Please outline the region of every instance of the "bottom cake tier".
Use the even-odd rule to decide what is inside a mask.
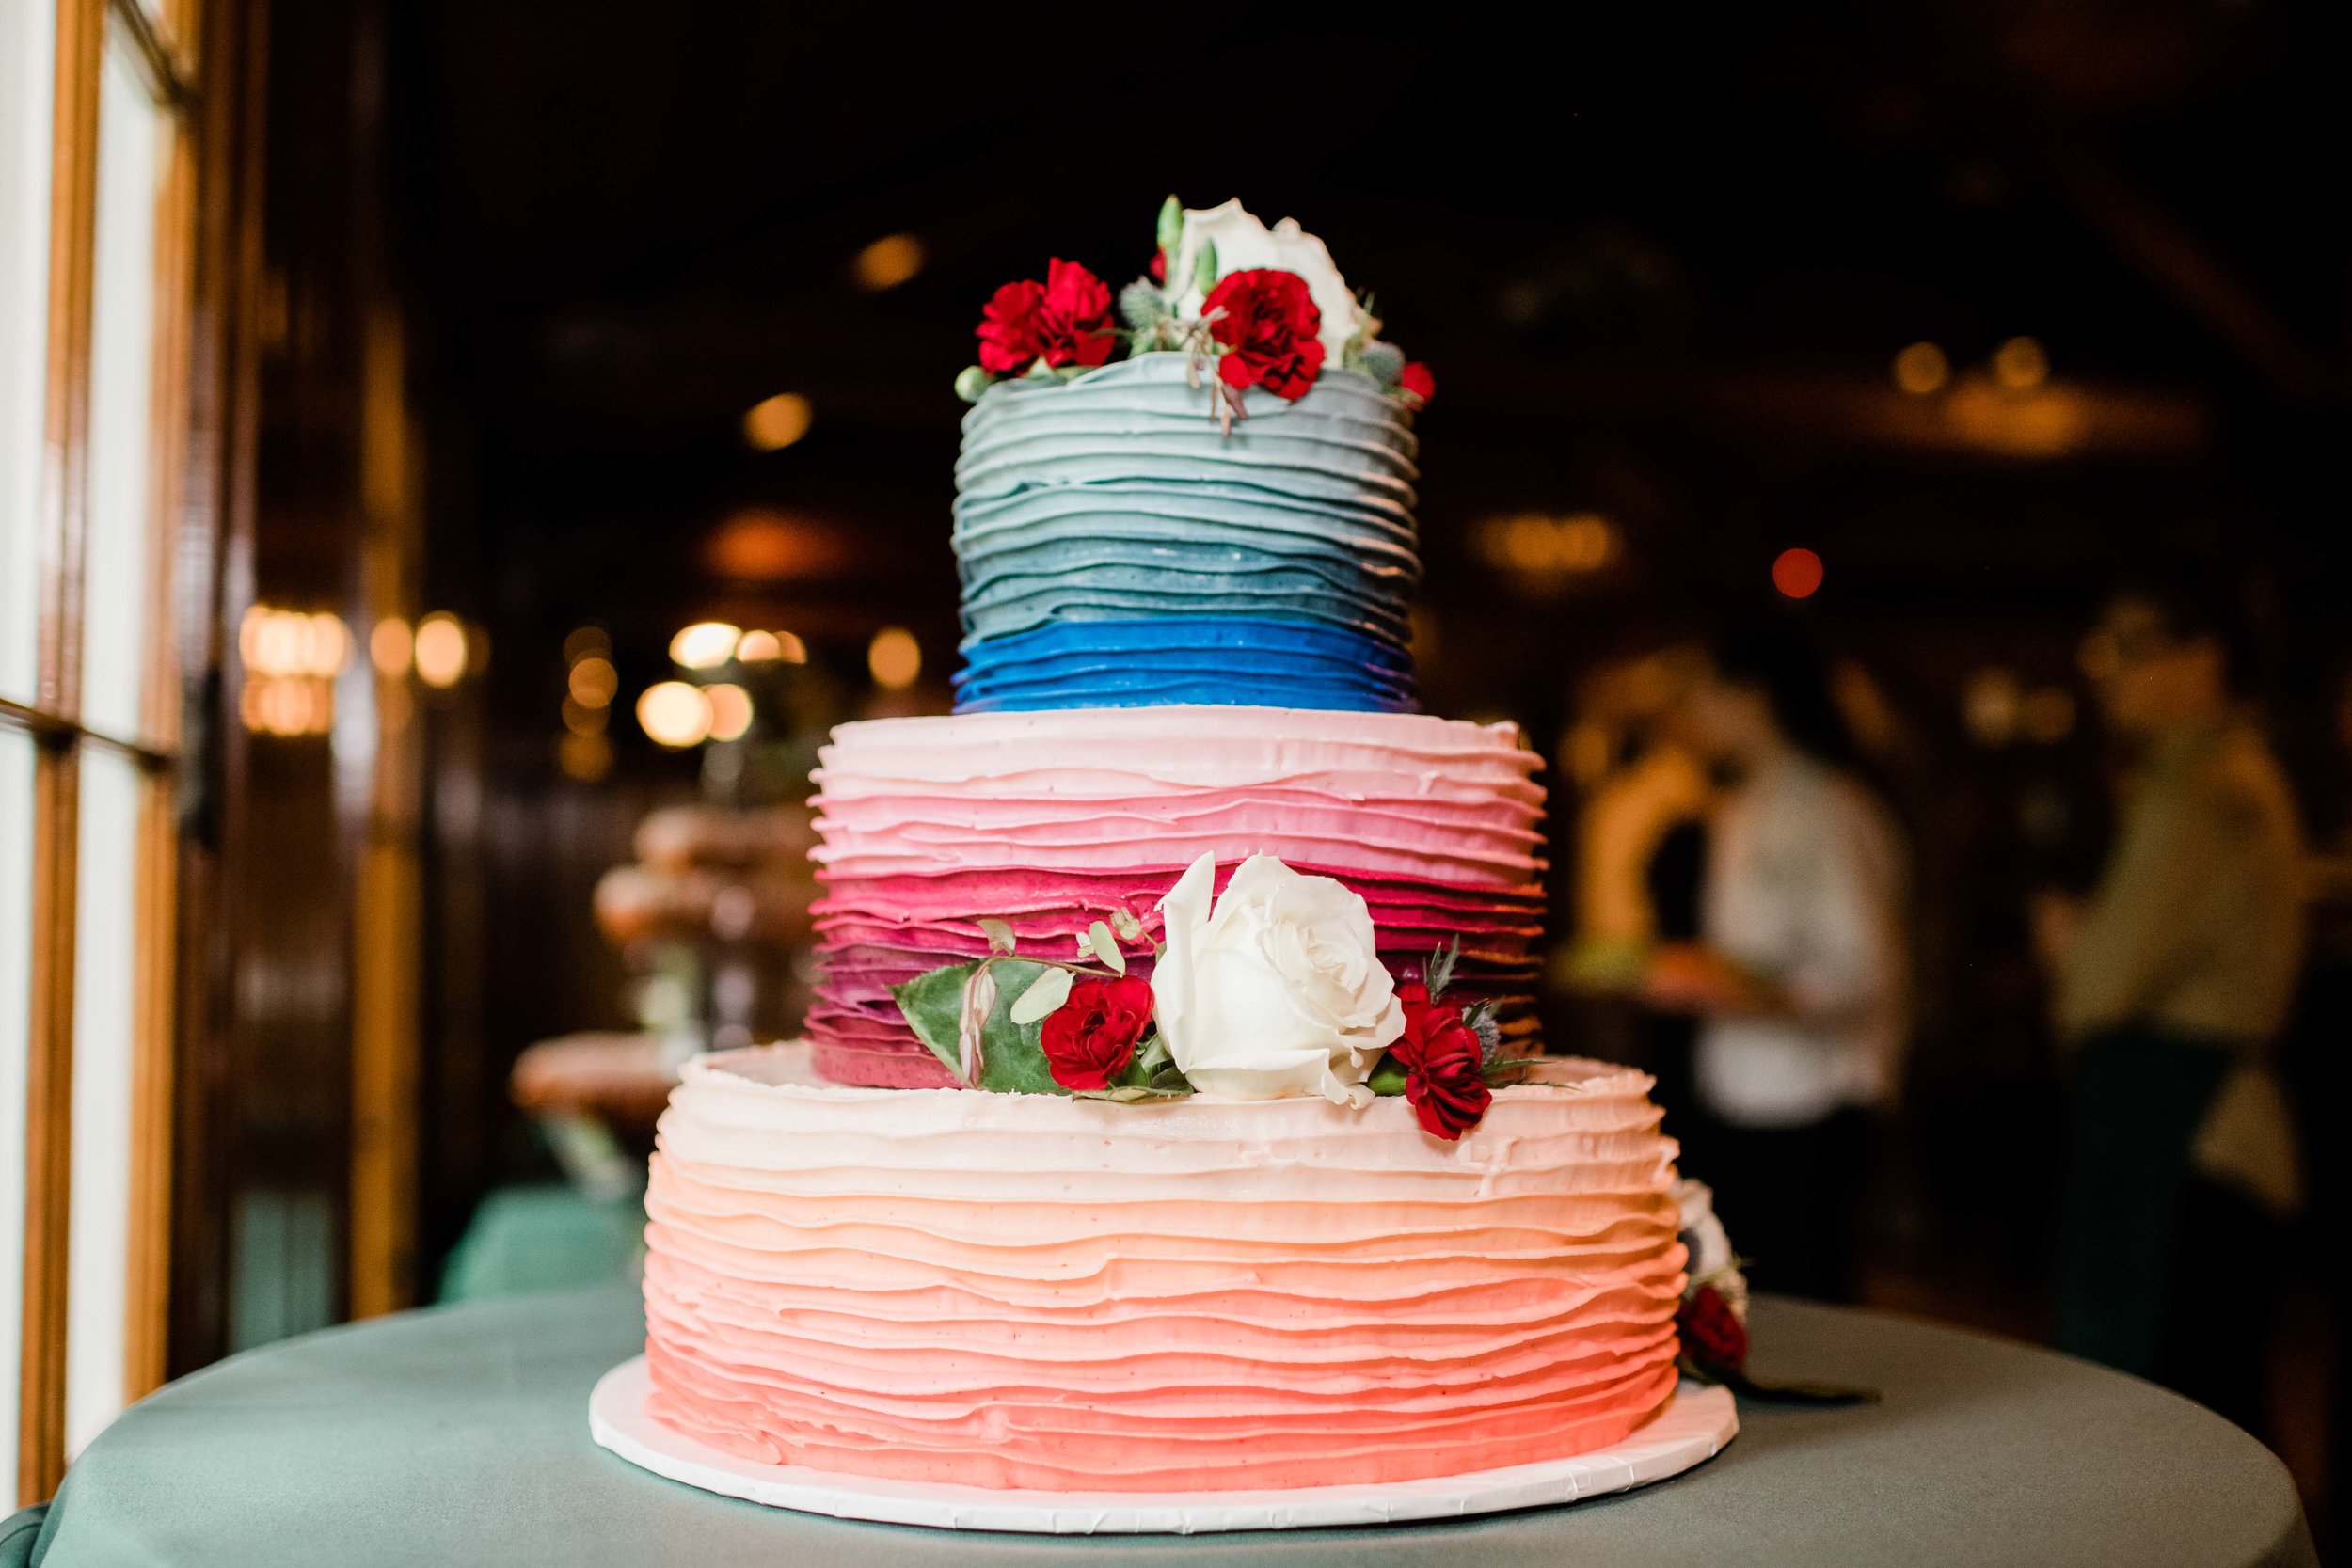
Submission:
[[[1640,1072],[1573,1059],[1546,1063],[1539,1081],[1501,1090],[1482,1124],[1454,1145],[1422,1133],[1401,1099],[1355,1111],[1319,1099],[1120,1103],[1050,1096],[843,1087],[818,1082],[797,1044],[691,1062],[663,1117],[648,1197],[647,1353],[653,1417],[727,1453],[839,1473],[996,1488],[1113,1492],[1286,1488],[1456,1475],[1588,1452],[1620,1441],[1661,1409],[1677,1385],[1676,1311],[1684,1281],[1670,1142]]]

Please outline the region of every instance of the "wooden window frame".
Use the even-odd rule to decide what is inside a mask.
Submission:
[[[194,271],[199,215],[199,75],[188,44],[204,20],[194,0],[178,0],[155,17],[137,0],[57,0],[47,346],[37,549],[39,621],[35,703],[0,700],[0,726],[24,731],[36,741],[22,1365],[16,1497],[25,1504],[52,1496],[66,1465],[66,1397],[81,753],[93,747],[127,757],[141,774],[135,852],[132,1157],[124,1334],[126,1402],[156,1387],[165,1377],[172,1149],[182,624],[192,604],[184,526],[193,460],[203,435],[192,427]],[[117,29],[172,131],[156,210],[145,640],[138,736],[99,733],[82,722],[83,606],[88,516],[90,397],[102,80],[110,29]]]

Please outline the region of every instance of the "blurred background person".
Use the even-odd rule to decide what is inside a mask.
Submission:
[[[1905,1039],[1904,854],[1890,814],[1856,773],[1853,737],[1833,696],[1827,667],[1811,644],[1782,631],[1751,631],[1718,642],[1682,710],[1689,739],[1724,782],[1709,818],[1699,942],[1661,945],[1644,984],[1651,1005],[1698,1014],[1693,1113],[1682,1128],[1685,1170],[1723,1193],[1723,1214],[1764,1289],[1834,1300],[1857,1295],[1855,1225],[1869,1162],[1868,1109],[1892,1098]]]
[[[2112,602],[2097,633],[2111,653],[2098,691],[2111,730],[2132,750],[2115,843],[2096,890],[2086,904],[2047,894],[2037,911],[2037,939],[2054,970],[2057,1027],[2072,1053],[2070,1134],[2058,1276],[2060,1345],[2074,1354],[2169,1383],[2249,1427],[2261,1426],[2261,1361],[2276,1288],[2272,1217],[2290,1214],[2300,1198],[2292,1132],[2267,1060],[2287,1016],[2305,941],[2302,840],[2291,790],[2244,697],[2249,663],[2243,624],[2222,591],[2189,582],[2127,591]]]
[[[1656,1079],[1653,1097],[1678,1128],[1690,1104],[1695,1019],[1643,1006],[1639,990],[1658,945],[1696,942],[1713,782],[1677,717],[1692,685],[1708,673],[1705,649],[1690,641],[1606,666],[1586,679],[1563,751],[1564,772],[1585,787],[1576,821],[1573,935],[1555,953],[1555,974],[1563,990],[1580,999],[1580,1013],[1565,1033],[1587,1042],[1590,1053],[1639,1066]]]

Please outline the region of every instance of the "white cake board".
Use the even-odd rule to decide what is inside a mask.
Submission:
[[[769,1465],[723,1453],[651,1418],[644,1409],[650,1382],[642,1354],[605,1373],[591,1395],[590,1430],[596,1443],[654,1474],[725,1496],[834,1517],[959,1529],[1060,1534],[1180,1533],[1372,1525],[1457,1517],[1579,1500],[1638,1487],[1693,1467],[1722,1449],[1739,1430],[1735,1403],[1728,1389],[1686,1382],[1661,1413],[1626,1440],[1604,1449],[1566,1458],[1450,1478],[1286,1490],[1142,1494],[999,1490],[846,1476],[796,1466]]]

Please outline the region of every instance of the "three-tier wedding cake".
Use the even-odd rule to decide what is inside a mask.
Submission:
[[[1532,1003],[1543,904],[1538,764],[1516,730],[1419,714],[1406,621],[1418,577],[1413,419],[1434,384],[1391,346],[1314,237],[1227,206],[1187,213],[1169,203],[1149,275],[1118,294],[1073,262],[997,291],[980,325],[954,505],[967,636],[955,715],[846,724],[818,768],[821,982],[803,1043],[697,1060],[670,1102],[651,1179],[645,1288],[650,1417],[723,1453],[842,1476],[1054,1492],[1168,1493],[1400,1482],[1563,1458],[1621,1442],[1674,1395],[1685,1270],[1671,1145],[1637,1071],[1539,1053]]]

